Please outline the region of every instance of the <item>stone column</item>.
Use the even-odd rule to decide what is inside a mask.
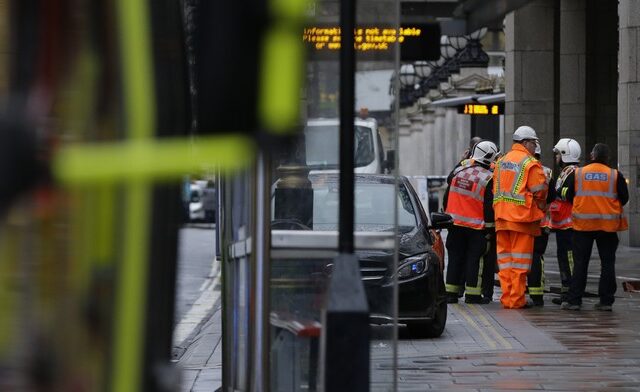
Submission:
[[[465,115],[461,115],[457,114],[457,110],[453,108],[453,112],[455,121],[455,126],[458,132],[458,138],[457,155],[455,156],[456,162],[455,160],[454,165],[458,163],[457,160],[461,158],[462,153],[468,148],[471,137],[471,116]]]
[[[586,88],[586,29],[585,25],[586,15],[586,7],[585,0],[561,0],[560,27],[560,101],[559,126],[560,138],[568,137],[577,140],[582,148],[584,159],[586,138],[585,114]]]
[[[426,162],[424,175],[430,175],[435,174],[435,163],[438,158],[437,155],[439,152],[436,146],[436,140],[434,128],[434,120],[435,118],[433,109],[425,109],[424,115],[426,148],[425,151],[425,162]]]
[[[435,118],[434,123],[434,129],[435,141],[434,145],[435,153],[435,175],[443,175],[445,170],[446,148],[446,135],[445,131],[444,120],[445,112],[443,108],[436,108],[434,115]]]
[[[424,151],[425,147],[422,141],[422,135],[423,117],[421,113],[417,113],[412,115],[409,119],[411,123],[411,135],[410,139],[412,144],[411,146],[412,156],[411,168],[407,175],[417,175],[422,173],[424,165]]]
[[[555,0],[536,0],[507,15],[505,26],[506,50],[506,63],[505,136],[505,152],[511,149],[513,131],[520,125],[529,125],[535,129],[540,139],[543,151],[550,151],[554,144],[554,29]],[[544,163],[550,165],[553,158],[549,156]]]
[[[630,203],[625,207],[629,220],[629,231],[621,233],[621,238],[624,243],[631,246],[640,246],[640,206],[639,193],[640,139],[640,69],[638,62],[640,53],[639,47],[640,39],[640,2],[633,0],[619,0],[619,74],[618,97],[618,152],[619,168],[629,181]]]
[[[431,154],[430,149],[427,130],[427,116],[424,110],[421,110],[422,115],[421,130],[418,136],[418,141],[420,152],[421,161],[421,165],[417,174],[418,175],[426,175],[430,157]]]
[[[446,121],[446,127],[447,139],[451,142],[447,149],[447,164],[445,168],[445,174],[448,174],[455,166],[459,161],[460,157],[466,146],[466,142],[461,140],[463,136],[459,126],[457,108],[447,108],[445,117]]]
[[[401,175],[405,175],[409,173],[412,158],[411,155],[412,150],[411,141],[411,124],[406,116],[400,116],[398,135],[398,147],[397,151],[398,157],[398,173]]]

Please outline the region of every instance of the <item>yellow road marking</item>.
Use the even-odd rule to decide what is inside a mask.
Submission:
[[[475,305],[471,304],[469,306],[471,311],[479,317],[483,323],[485,327],[488,327],[490,332],[495,336],[497,341],[506,349],[511,349],[514,347],[499,333],[493,328],[493,324],[489,321]]]
[[[473,318],[464,311],[462,306],[458,305],[456,307],[459,311],[459,312],[467,321],[473,328],[477,330],[490,347],[490,348],[494,349],[497,348],[496,342],[491,339],[485,332],[482,328],[479,327],[477,323],[473,320]]]

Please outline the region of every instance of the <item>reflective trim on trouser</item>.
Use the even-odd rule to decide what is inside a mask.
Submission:
[[[572,276],[573,274],[574,266],[574,262],[573,251],[569,251],[567,252],[569,268]]]
[[[501,230],[497,232],[497,251],[500,282],[502,290],[501,302],[505,308],[522,308],[525,304],[526,277],[532,262],[532,258],[518,257],[525,255],[533,255],[534,236],[528,234],[505,230]]]
[[[533,257],[533,253],[516,253],[510,252],[512,253],[504,252],[499,252],[498,255],[498,262],[503,259],[508,258],[530,259]]]
[[[499,270],[507,269],[512,268],[526,269],[529,270],[531,265],[529,264],[531,263],[525,263],[507,262],[499,263]]]
[[[543,295],[544,293],[544,287],[530,287],[532,286],[528,287],[528,291],[529,295]]]
[[[465,285],[465,293],[469,295],[481,295],[481,288],[480,286],[476,287],[473,287]]]
[[[447,293],[455,294],[457,295],[462,287],[462,286],[451,284],[445,284],[445,289]]]

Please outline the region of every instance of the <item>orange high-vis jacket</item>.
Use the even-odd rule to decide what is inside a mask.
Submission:
[[[556,191],[556,199],[550,204],[549,209],[551,217],[551,228],[557,230],[563,230],[572,228],[573,226],[571,215],[572,213],[572,203],[561,198],[565,181],[568,176],[575,171],[578,165],[569,165],[564,167],[556,181],[555,187]]]
[[[584,167],[575,170],[575,194],[573,201],[572,217],[574,230],[581,231],[597,231],[614,232],[626,230],[628,226],[617,192],[617,185],[618,171],[600,163],[592,163]]]
[[[492,171],[477,165],[472,166],[461,166],[456,169],[449,190],[446,213],[452,216],[455,225],[467,227],[479,230],[484,229],[486,224],[484,218],[484,200],[486,188],[488,183],[492,177]]]
[[[494,206],[496,222],[500,219],[510,222],[519,222],[524,223],[541,221],[545,214],[538,204],[541,199],[543,203],[547,192],[547,185],[542,167],[539,161],[528,152],[525,147],[519,144],[514,144],[511,151],[498,161],[494,174]],[[530,176],[535,171],[536,175]]]

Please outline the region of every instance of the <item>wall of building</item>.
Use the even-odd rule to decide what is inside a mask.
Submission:
[[[615,147],[618,143],[617,126],[618,57],[618,13],[616,1],[606,1],[588,0],[587,4],[586,23],[586,47],[587,51],[586,66],[587,77],[586,84],[586,121],[586,150],[590,151],[595,143],[605,143],[611,147],[611,165],[617,165],[617,151]]]
[[[447,175],[459,161],[462,154],[467,147],[471,134],[470,117],[458,114],[456,108],[435,108],[427,106],[420,108],[416,106],[409,109],[402,110],[401,115],[399,139],[399,174],[411,176],[420,175]]]

